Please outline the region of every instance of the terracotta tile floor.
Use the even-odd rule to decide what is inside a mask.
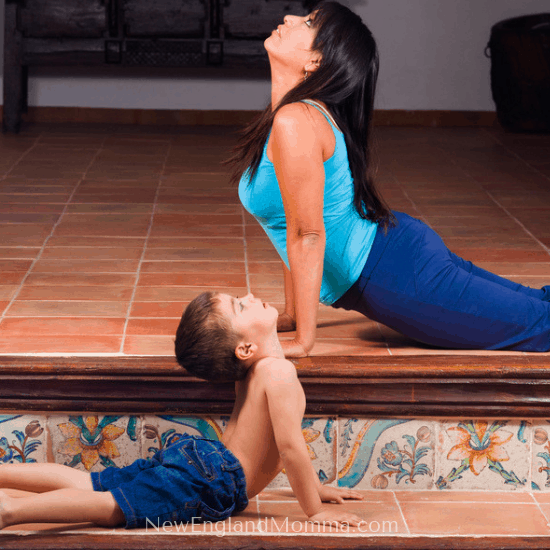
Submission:
[[[19,135],[0,135],[0,354],[171,355],[175,330],[185,304],[202,290],[212,287],[236,295],[251,291],[282,309],[283,303],[282,276],[276,253],[256,222],[244,212],[221,164],[234,140],[234,128],[220,127],[160,128],[150,127],[64,126],[50,124],[29,126]],[[453,251],[497,273],[535,287],[550,283],[550,136],[513,135],[490,129],[379,128],[380,185],[391,206],[425,220],[439,232]],[[320,307],[319,338],[313,354],[346,355],[439,354],[446,352],[423,347],[359,315]]]
[[[219,524],[168,525],[158,530],[150,525],[145,529],[133,530],[132,534],[172,534],[192,536],[196,534],[255,535],[261,534],[265,536],[313,534],[319,536],[385,537],[389,536],[410,537],[426,536],[444,538],[449,541],[458,536],[509,537],[550,536],[550,507],[548,495],[531,493],[509,492],[489,492],[379,491],[363,491],[364,501],[349,501],[342,505],[329,505],[338,511],[345,510],[358,515],[368,523],[359,527],[336,530],[328,526],[322,527],[306,523],[297,501],[284,490],[263,492],[253,499],[245,511]],[[112,535],[113,531],[86,524],[73,525],[49,524],[27,524],[8,528],[0,533],[0,538],[18,533],[28,535],[31,530],[52,532],[66,530]],[[6,490],[14,496],[27,496],[28,493]],[[125,530],[121,528],[116,530],[122,534]]]

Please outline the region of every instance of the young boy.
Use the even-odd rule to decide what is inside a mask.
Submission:
[[[221,442],[186,435],[148,460],[140,459],[125,468],[110,467],[99,473],[88,474],[60,464],[21,464],[0,466],[0,488],[15,488],[40,494],[15,499],[0,491],[0,528],[20,523],[51,522],[89,522],[111,527],[125,524],[126,528],[145,526],[147,518],[155,524],[162,521],[222,520],[246,508],[248,500],[263,490],[284,466],[291,486],[305,514],[310,521],[357,526],[363,521],[357,516],[325,506],[321,502],[343,502],[344,498],[363,499],[359,492],[322,485],[314,471],[302,433],[301,423],[305,408],[305,396],[293,364],[285,359],[276,331],[278,311],[250,294],[240,299],[207,291],[194,299],[183,314],[176,336],[176,355],[179,363],[194,375],[213,381],[234,380],[236,391],[235,405]]]

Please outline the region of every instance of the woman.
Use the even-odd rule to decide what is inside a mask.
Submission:
[[[454,255],[427,225],[403,213],[391,212],[375,190],[369,153],[375,88],[378,70],[378,56],[375,41],[361,19],[347,8],[335,2],[323,3],[307,17],[288,16],[264,43],[271,64],[272,84],[271,103],[257,120],[247,128],[229,163],[233,168],[233,181],[239,181],[239,194],[243,204],[263,226],[283,261],[286,306],[277,326],[280,331],[296,330],[295,339],[283,343],[286,356],[295,357],[307,355],[314,345],[319,298],[324,304],[355,310],[424,343],[447,348],[492,349],[550,351],[550,285],[539,290],[521,286],[480,269]]]

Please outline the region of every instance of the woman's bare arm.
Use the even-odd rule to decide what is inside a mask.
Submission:
[[[284,279],[285,301],[285,311],[278,317],[277,328],[278,332],[284,332],[293,331],[296,329],[294,295],[291,273],[284,262],[282,263]]]
[[[283,107],[277,114],[273,123],[272,140],[273,162],[280,188],[286,215],[287,229],[287,249],[294,300],[296,327],[296,338],[292,341],[283,341],[282,345],[287,356],[307,355],[314,345],[325,248],[325,230],[323,216],[324,181],[323,150],[323,142],[311,116],[304,104],[291,104]]]

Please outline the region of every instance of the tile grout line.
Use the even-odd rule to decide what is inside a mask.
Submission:
[[[393,178],[400,188],[402,192],[406,198],[411,204],[416,211],[420,214],[420,218],[422,218],[425,223],[431,228],[431,224],[425,218],[424,214],[422,214],[422,211],[417,205],[407,192],[405,187],[401,184],[398,178],[392,174]]]
[[[40,133],[35,139],[32,145],[21,154],[20,156],[6,172],[0,177],[0,181],[5,181],[8,176],[21,161],[32,149],[36,147],[44,133]],[[4,318],[6,313],[11,305],[12,301],[9,300],[7,305],[2,311],[0,315],[0,324]],[[32,261],[30,266],[27,270],[27,274],[33,265]],[[20,286],[16,292],[18,294],[20,290]],[[23,282],[26,278],[26,275],[23,280]]]
[[[36,147],[43,135],[42,131],[36,138],[33,144],[26,150],[21,155],[13,164],[11,168],[6,172],[4,174],[0,179],[1,180],[5,180],[13,170],[30,151]]]
[[[532,499],[538,508],[540,512],[546,521],[548,527],[549,525],[550,527],[550,522],[548,517],[541,507],[541,503],[539,503],[535,497],[533,492],[531,492],[529,493]]]
[[[129,302],[123,329],[119,354],[124,356],[124,348],[126,341],[127,332],[131,311],[136,295],[143,262],[147,251],[147,246],[152,230],[159,195],[162,184],[162,178],[165,172],[169,156],[172,150],[172,140],[170,138],[161,171],[159,175],[157,187],[153,201],[153,205],[148,228],[143,245],[142,253],[135,273],[136,278]]]
[[[257,516],[258,528],[261,523],[261,519],[260,500],[259,495],[256,495],[256,506]]]
[[[524,440],[527,444],[528,452],[527,456],[528,458],[528,469],[526,483],[528,489],[531,495],[533,494],[533,486],[535,483],[533,476],[534,469],[535,447],[534,449],[535,441],[535,429],[532,424],[536,424],[536,419],[526,418],[520,422],[519,426],[520,426],[518,433],[517,431],[518,439],[521,441],[519,437],[522,426],[526,429],[528,441]]]
[[[57,220],[54,224],[49,234],[45,239],[37,255],[32,262],[17,289],[13,297],[3,311],[0,317],[0,324],[6,317],[6,315],[10,308],[17,299],[26,281],[33,270],[36,264],[40,259],[49,241],[58,227],[66,212],[71,201],[90,168],[99,154],[103,149],[103,145],[107,138],[105,137],[90,162],[85,169],[82,176],[75,185],[70,195],[64,205],[64,207]],[[41,134],[34,145],[20,158],[18,162],[34,147],[38,144]]]
[[[299,504],[297,500],[264,500],[263,503],[272,504],[282,504],[297,503]],[[384,504],[388,502],[385,500],[368,500],[368,504],[375,503]],[[352,503],[361,503],[366,501],[345,500],[346,504]],[[451,502],[457,502],[455,501],[448,501]],[[477,502],[476,500],[472,502]],[[421,502],[423,501],[418,501]]]
[[[550,254],[550,248],[545,245],[513,215],[484,187],[482,183],[477,181],[468,170],[463,167],[448,153],[443,149],[440,150],[449,158],[450,162],[456,166],[487,195],[494,203],[526,233],[538,244],[542,247],[549,256]],[[484,133],[488,134],[490,138],[506,151],[528,167],[532,171],[537,173],[548,179],[543,173],[539,171],[493,136],[485,129],[483,129]]]
[[[540,175],[546,179],[550,180],[549,176],[539,170],[519,155],[512,150],[485,128],[482,128],[482,131],[488,135],[491,139],[497,143],[509,153],[519,160],[524,164],[528,166],[530,170]]]
[[[438,442],[445,442],[445,436],[448,436],[445,425],[448,425],[449,419],[445,419],[440,417],[433,418],[434,426],[433,437],[431,441],[433,454],[433,460],[432,483],[430,491],[434,494],[441,494],[441,490],[437,486],[438,477],[445,477],[443,462],[443,451],[439,453],[438,446]]]
[[[376,325],[378,332],[383,339],[386,346],[388,352],[390,356],[393,356],[393,354],[389,345],[381,330],[380,323],[376,322]]]
[[[499,203],[497,199],[494,198],[490,192],[483,188],[484,191],[495,204],[501,209],[517,224],[521,227],[523,231],[527,233],[533,240],[543,248],[548,255],[550,255],[550,248],[542,243],[530,230],[525,227],[525,225],[509,212],[504,206]]]
[[[391,492],[396,504],[398,508],[405,526],[408,535],[411,535],[411,533],[405,517],[399,501],[396,496],[395,491],[392,490]]]

